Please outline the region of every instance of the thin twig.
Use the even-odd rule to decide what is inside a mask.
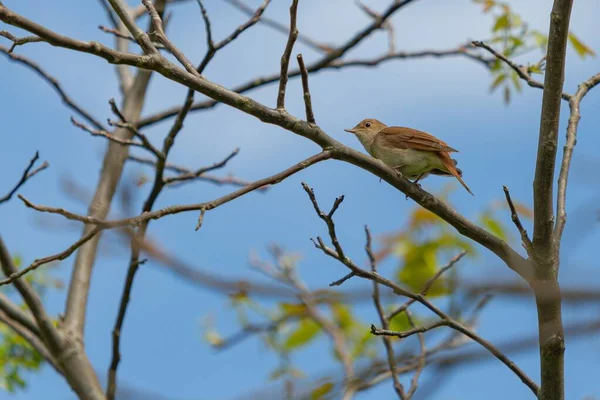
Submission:
[[[391,54],[395,52],[395,34],[393,24],[389,21],[391,20],[387,20],[380,26],[388,32],[388,52]],[[365,5],[359,0],[355,0],[355,2],[360,9],[368,15],[374,19],[377,20],[382,18],[381,14],[378,13],[369,7]]]
[[[36,63],[21,55],[13,54],[9,53],[5,47],[0,46],[0,53],[4,54],[14,61],[18,63],[26,66],[32,70],[37,74],[45,81],[52,86],[63,102],[65,104],[76,113],[98,129],[105,129],[104,125],[97,120],[69,97],[64,90],[57,79],[50,75]]]
[[[209,166],[197,169],[197,170],[186,173],[181,174],[173,177],[165,178],[164,182],[166,185],[187,180],[191,180],[199,177],[206,173],[225,167],[230,160],[236,156],[239,152],[239,148],[236,148],[227,156],[224,159]]]
[[[38,173],[47,168],[49,165],[47,161],[45,161],[38,167],[34,169],[33,168],[36,162],[39,158],[39,153],[40,152],[36,151],[35,155],[30,161],[28,165],[25,169],[20,179],[17,183],[7,194],[0,198],[0,204],[9,201],[12,197],[27,181]]]
[[[298,54],[297,59],[301,73],[302,78],[303,94],[304,99],[307,122],[310,124],[316,124],[316,123],[312,106],[311,96],[309,86],[308,77],[308,73],[303,59],[302,54]]]
[[[488,45],[480,41],[473,41],[472,43],[474,46],[482,48],[486,50],[497,58],[505,63],[518,74],[519,77],[523,80],[531,87],[535,88],[544,89],[544,84],[536,80],[527,72],[527,68],[519,65],[512,61],[502,54],[498,52]],[[571,96],[566,93],[562,93],[562,98],[568,102]]]
[[[316,246],[325,254],[339,261],[358,276],[372,281],[385,286],[393,290],[398,295],[407,297],[416,301],[424,306],[441,319],[428,326],[413,329],[406,332],[396,332],[383,330],[379,330],[374,326],[370,327],[374,334],[385,334],[400,337],[407,337],[414,334],[442,326],[447,326],[463,334],[478,343],[489,351],[512,371],[525,384],[537,395],[539,391],[538,387],[516,364],[489,342],[482,338],[473,331],[452,318],[442,311],[420,294],[416,294],[405,289],[388,279],[378,274],[364,270],[359,267],[349,258],[344,253],[337,239],[335,228],[330,216],[323,213],[318,205],[313,191],[305,183],[303,185],[313,205],[318,216],[325,221],[329,229],[330,237],[332,244],[334,244],[335,250],[325,246],[324,242],[318,236]]]
[[[277,109],[281,110],[285,109],[285,101],[286,87],[288,80],[288,68],[293,46],[298,35],[297,22],[297,16],[298,0],[292,0],[292,3],[290,7],[290,29],[288,38],[285,49],[281,58],[281,68],[279,80],[279,86],[277,100]]]
[[[189,182],[195,180],[200,180],[209,182],[220,186],[221,185],[246,186],[252,183],[251,181],[247,181],[233,176],[219,177],[213,175],[205,174],[199,175],[194,171],[185,167],[170,163],[165,163],[165,170],[169,170],[181,174],[187,174],[190,178],[184,181],[178,180],[180,183]],[[144,165],[156,167],[157,162],[153,159],[130,155],[128,160]],[[171,177],[166,177],[165,182],[166,186],[175,186],[177,182],[171,182]],[[256,191],[264,191],[268,190],[268,186],[260,188]]]
[[[155,29],[154,34],[159,42],[163,44],[169,51],[184,67],[189,73],[197,77],[201,77],[201,76],[196,70],[196,69],[183,53],[183,52],[176,47],[167,37],[164,31],[162,20],[156,9],[150,0],[142,0],[142,2],[148,11],[154,28]]]
[[[135,44],[137,44],[136,40],[131,36],[123,33],[119,30],[111,28],[106,27],[102,25],[98,25],[98,29],[106,33],[112,34],[113,35],[118,38],[124,39]],[[162,50],[166,50],[169,51],[161,43],[153,42],[153,45],[158,49]]]
[[[427,351],[425,343],[424,334],[419,332],[417,335],[419,340],[420,350],[420,354],[418,364],[416,369],[411,380],[410,388],[406,395],[406,399],[410,400],[416,391],[418,387],[418,382],[426,363],[426,357]],[[416,328],[412,317],[412,313],[408,310],[406,312],[407,319],[412,328]]]
[[[59,352],[63,343],[63,339],[55,327],[45,309],[40,298],[30,284],[22,278],[18,278],[13,281],[15,286],[31,312],[35,319],[40,331],[40,335],[43,339],[51,353],[56,354]],[[5,275],[10,276],[18,272],[18,271],[4,242],[0,236],[0,265]]]
[[[250,19],[243,24],[237,27],[232,33],[222,40],[215,45],[215,49],[218,50],[224,47],[234,40],[242,33],[246,30],[254,25],[261,20],[264,12],[269,4],[270,4],[271,0],[264,0],[262,4],[253,12],[250,13]]]
[[[507,186],[503,186],[503,188],[508,205],[511,212],[511,218],[513,222],[517,228],[521,236],[522,244],[525,249],[530,257],[533,257],[533,246],[526,230],[523,226],[520,220],[517,212],[515,206],[512,201],[509,190]]]
[[[46,346],[41,338],[31,331],[25,326],[13,319],[6,313],[2,310],[0,310],[0,322],[4,324],[12,330],[16,334],[22,338],[50,364],[59,374],[63,375],[64,373],[58,362]]]
[[[403,400],[407,399],[404,388],[399,379],[397,368],[396,359],[391,341],[391,339],[387,336],[383,336],[382,339],[386,351],[387,359],[391,374],[394,388],[399,398]],[[389,329],[389,321],[385,315],[385,311],[381,303],[379,288],[379,284],[375,281],[373,281],[373,301],[382,326],[385,330]],[[372,273],[377,274],[377,265],[372,251],[371,238],[371,234],[369,228],[365,226],[366,243],[365,250],[369,259]]]
[[[563,151],[563,156],[558,181],[556,214],[557,218],[554,229],[554,235],[556,243],[560,243],[566,220],[566,196],[569,172],[573,152],[577,139],[577,131],[580,118],[580,103],[588,92],[600,83],[600,72],[579,85],[578,89],[574,95],[569,99],[570,115],[566,135],[566,141]]]
[[[101,229],[95,228],[82,237],[72,245],[65,250],[59,253],[39,259],[37,259],[27,267],[9,275],[4,279],[0,280],[0,286],[12,283],[18,278],[36,269],[41,266],[54,261],[63,260],[68,257],[83,244],[88,241],[98,233]]]
[[[320,43],[312,39],[301,33],[299,33],[297,39],[300,42],[318,51],[325,52],[332,51],[333,47],[332,46]],[[259,22],[276,30],[286,35],[289,33],[289,27],[286,25],[281,23],[276,20],[263,17]],[[225,1],[238,9],[243,12],[247,15],[252,16],[254,11],[249,7],[239,0],[225,0]]]
[[[37,36],[29,36],[21,38],[17,38],[6,30],[0,30],[0,36],[5,37],[13,43],[8,50],[8,54],[12,53],[15,47],[28,43],[38,42],[42,42],[45,40]]]

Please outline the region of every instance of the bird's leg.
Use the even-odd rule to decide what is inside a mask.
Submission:
[[[421,185],[418,183],[420,179],[424,177],[425,173],[420,174],[418,177],[417,177],[415,181],[411,182],[416,185],[420,188],[421,188]],[[408,200],[408,195],[406,195],[406,200]]]
[[[403,177],[403,175],[400,171],[400,167],[401,168],[405,165],[397,165],[399,166],[395,166],[391,168],[396,172],[399,177]],[[380,177],[379,181],[381,184],[382,179]]]
[[[421,173],[413,183],[417,185],[419,187],[420,187],[422,186],[418,183],[420,179],[424,177],[425,173]]]

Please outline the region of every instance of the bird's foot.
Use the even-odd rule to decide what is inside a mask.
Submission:
[[[421,184],[416,181],[415,182],[411,182],[415,185],[420,188],[422,188]],[[406,196],[406,200],[408,200],[409,196],[407,194]]]

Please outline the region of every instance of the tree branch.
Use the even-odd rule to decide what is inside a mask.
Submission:
[[[506,186],[502,186],[504,191],[507,203],[511,212],[511,218],[513,222],[517,228],[521,236],[522,245],[526,250],[528,255],[532,258],[534,257],[533,246],[527,232],[523,226],[520,220],[514,204],[513,203],[508,189]]]
[[[185,205],[180,205],[172,206],[150,212],[146,212],[138,216],[116,220],[107,220],[101,219],[91,216],[83,216],[58,208],[35,205],[22,196],[18,196],[27,206],[41,212],[46,212],[61,215],[68,219],[82,222],[88,224],[95,225],[103,229],[131,226],[136,226],[147,220],[155,220],[168,215],[189,211],[198,211],[203,209],[209,211],[257,189],[264,186],[277,184],[292,175],[314,164],[331,158],[331,154],[327,151],[323,151],[281,172],[269,177],[253,182],[253,183],[212,201],[208,202]]]
[[[573,0],[555,0],[551,16],[544,88],[542,103],[541,119],[534,184],[534,223],[533,244],[542,274],[549,276],[556,274],[557,252],[555,248],[558,244],[553,244],[552,230],[554,222],[553,205],[553,184],[557,145],[560,114],[560,104],[564,79],[565,57],[571,11]]]
[[[396,360],[391,340],[388,336],[383,336],[382,338],[386,353],[394,388],[399,398],[403,400],[407,399],[407,396],[398,376]],[[386,315],[380,299],[379,286],[377,282],[373,281],[373,301],[383,329],[388,330],[389,328],[389,320]],[[365,226],[366,241],[365,250],[369,259],[372,273],[377,274],[377,265],[372,251],[371,242],[371,233],[367,226]]]
[[[473,41],[472,44],[477,47],[483,48],[489,52],[497,58],[507,64],[510,68],[514,70],[521,79],[525,81],[531,87],[535,88],[544,89],[544,84],[536,80],[528,73],[527,68],[519,65],[512,61],[502,54],[498,52],[488,45],[480,41]],[[561,92],[561,98],[569,102],[571,95]],[[562,92],[562,85],[561,90]]]
[[[35,260],[34,262],[27,267],[9,275],[4,279],[0,280],[0,286],[12,283],[17,279],[34,270],[41,266],[54,261],[66,259],[68,257],[82,245],[95,236],[101,229],[97,228],[92,230],[64,251],[54,255]]]
[[[330,237],[335,250],[326,246],[319,236],[314,245],[325,254],[339,261],[358,276],[390,288],[398,295],[413,299],[441,318],[430,325],[405,332],[382,331],[371,325],[371,333],[376,334],[392,335],[401,338],[443,326],[447,326],[475,341],[485,348],[509,368],[537,396],[540,388],[509,358],[490,343],[478,335],[473,331],[452,318],[419,294],[412,293],[378,274],[361,269],[349,258],[345,254],[339,243],[332,218],[333,213],[344,198],[337,198],[331,212],[327,215],[320,209],[313,192],[307,185],[303,184],[304,189],[308,195],[318,216],[325,222],[328,227]]]
[[[64,374],[60,366],[57,361],[37,334],[9,316],[4,310],[0,309],[0,322],[3,323],[15,333],[21,337],[36,351],[61,375]]]
[[[29,331],[36,336],[41,338],[41,334],[37,325],[33,318],[26,312],[21,309],[4,294],[0,292],[0,311],[6,314],[7,317],[23,326]]]
[[[316,124],[316,123],[312,106],[311,96],[309,88],[308,76],[308,72],[304,63],[303,59],[302,54],[298,54],[297,59],[301,73],[302,78],[303,94],[305,106],[306,115],[306,119],[309,124]]]
[[[36,151],[35,155],[30,161],[28,165],[25,169],[20,179],[14,187],[4,196],[0,197],[0,204],[9,201],[16,192],[31,178],[35,175],[48,167],[49,165],[47,161],[44,161],[40,166],[33,170],[32,169],[39,158],[39,152]]]
[[[565,224],[566,224],[566,196],[569,172],[571,160],[577,137],[577,131],[580,118],[580,103],[588,92],[593,88],[600,83],[600,72],[579,85],[577,92],[569,99],[570,115],[568,123],[566,137],[566,143],[563,150],[563,157],[558,181],[556,215],[557,213],[557,219],[554,230],[554,242],[560,245]]]
[[[7,49],[1,46],[0,47],[0,53],[3,53],[13,61],[26,66],[40,76],[45,81],[52,86],[65,105],[98,129],[105,129],[103,124],[98,121],[68,96],[56,78],[55,78],[50,75],[36,63],[23,56],[9,53]]]
[[[290,7],[290,30],[286,46],[281,59],[281,67],[277,100],[277,110],[285,110],[285,99],[286,87],[288,80],[288,68],[292,50],[298,34],[297,23],[297,16],[298,0],[292,0],[292,3]]]
[[[489,69],[489,60],[483,58],[468,52],[465,46],[459,46],[459,47],[446,50],[428,50],[412,52],[397,52],[393,54],[386,54],[382,56],[371,59],[359,59],[344,61],[337,59],[333,60],[329,63],[324,65],[319,61],[307,66],[307,72],[310,73],[332,69],[337,70],[352,67],[374,67],[389,61],[403,59],[413,59],[429,57],[433,57],[437,58],[461,55],[481,63]],[[232,91],[241,94],[249,91],[272,83],[279,82],[280,74],[275,74],[256,78],[249,81],[232,89]],[[138,126],[142,127],[157,123],[173,117],[177,114],[180,109],[179,107],[174,107],[141,119]],[[210,99],[193,104],[189,111],[200,111],[210,109],[221,103],[217,101]],[[291,78],[301,76],[301,72],[298,68],[288,71],[288,77]]]

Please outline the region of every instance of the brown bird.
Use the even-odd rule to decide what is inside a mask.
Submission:
[[[355,135],[370,155],[382,161],[387,165],[398,171],[406,178],[413,179],[415,184],[430,174],[445,176],[454,176],[471,195],[474,195],[462,179],[462,171],[456,167],[457,161],[452,159],[448,153],[459,151],[450,147],[443,141],[427,133],[410,128],[393,126],[389,127],[375,119],[364,119],[353,128],[344,130]]]

